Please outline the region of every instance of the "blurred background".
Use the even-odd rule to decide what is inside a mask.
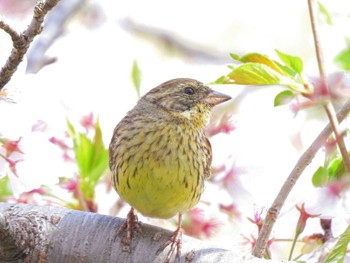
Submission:
[[[75,191],[78,183],[79,167],[76,163],[74,136],[79,132],[91,139],[95,135],[97,118],[101,128],[104,147],[108,146],[115,125],[136,103],[139,96],[132,79],[141,78],[139,90],[141,96],[154,87],[172,78],[187,77],[210,83],[230,71],[227,65],[234,63],[229,53],[241,55],[251,52],[258,52],[276,59],[275,48],[303,59],[305,77],[317,77],[318,72],[306,1],[257,0],[187,1],[134,0],[125,2],[101,0],[62,0],[47,16],[43,32],[33,42],[27,57],[6,87],[6,95],[0,96],[0,137],[19,142],[20,150],[15,155],[16,165],[11,167],[9,161],[3,158],[0,163],[0,177],[8,177],[8,188],[3,185],[0,194],[3,201],[15,201],[44,204],[48,203],[125,217],[129,208],[119,200],[118,196],[111,188],[108,169],[102,172],[92,196],[93,205],[79,203],[79,197]],[[184,229],[194,237],[208,238],[216,244],[229,249],[242,248],[249,251],[257,234],[257,227],[247,217],[256,222],[263,216],[300,156],[316,137],[327,122],[326,115],[320,107],[312,107],[296,112],[291,104],[274,108],[274,97],[285,88],[276,86],[212,85],[214,89],[232,96],[233,100],[216,109],[208,129],[211,136],[214,175],[197,207],[188,214]],[[304,203],[310,212],[338,220],[333,229],[338,236],[349,222],[349,207],[345,204],[347,199],[328,198],[324,202],[325,194],[311,185],[311,176],[324,161],[324,153],[320,152],[301,177],[287,202],[273,231],[274,238],[287,239],[293,237],[295,229],[285,224],[296,224],[299,213],[294,206]],[[350,0],[327,0],[318,5],[318,20],[327,73],[335,73],[345,69],[334,61],[339,53],[349,48],[346,38],[350,36]],[[0,10],[4,20],[19,31],[25,30],[31,19],[35,0],[0,0]],[[0,64],[4,65],[12,49],[11,38],[0,30]],[[275,258],[285,258],[290,242],[272,244]],[[145,222],[161,224],[172,229],[176,220],[162,220],[142,218]],[[315,219],[304,235],[320,231],[319,224]],[[342,87],[350,87],[349,74],[340,80]],[[73,133],[67,126],[67,118],[75,129]]]

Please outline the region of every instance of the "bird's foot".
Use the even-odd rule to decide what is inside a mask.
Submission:
[[[180,262],[181,251],[182,241],[182,231],[181,227],[178,227],[174,232],[168,241],[163,244],[157,251],[157,255],[161,253],[166,247],[170,245],[170,249],[168,253],[165,261],[166,263],[170,262],[170,259],[175,250],[175,247],[177,250],[175,260],[176,262]]]
[[[134,210],[132,207],[127,216],[127,218],[118,230],[116,236],[116,237],[126,230],[126,234],[122,240],[121,242],[125,247],[130,249],[130,246],[131,240],[135,231],[140,233],[143,237],[143,233],[141,227],[141,222],[138,221],[138,218],[136,214],[135,216]]]

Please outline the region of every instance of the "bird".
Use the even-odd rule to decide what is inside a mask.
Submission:
[[[166,219],[178,215],[178,224],[170,239],[161,246],[157,252],[157,255],[170,245],[165,262],[169,262],[176,248],[175,260],[179,261],[181,254],[182,226],[182,215],[198,203],[201,195],[204,190],[204,182],[211,176],[212,149],[209,141],[205,134],[205,128],[209,120],[211,109],[215,106],[231,99],[231,97],[213,90],[199,81],[188,78],[178,78],[167,81],[152,89],[139,99],[137,103],[115,127],[109,147],[109,164],[113,186],[120,198],[128,203],[131,207],[126,219],[117,232],[117,236],[126,231],[122,244],[130,247],[131,240],[135,231],[142,233],[141,225],[134,210],[147,217]]]

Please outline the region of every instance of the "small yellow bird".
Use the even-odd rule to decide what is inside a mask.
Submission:
[[[178,226],[169,240],[160,247],[158,253],[171,244],[166,261],[168,263],[176,247],[177,250],[176,257],[178,261],[181,255],[182,219],[182,214],[197,204],[204,189],[204,181],[210,177],[212,156],[211,146],[205,134],[205,127],[208,121],[212,107],[232,98],[213,90],[198,81],[186,78],[181,78],[168,81],[154,88],[141,98],[133,109],[119,122],[114,131],[109,148],[109,164],[112,175],[113,185],[120,197],[132,206],[127,219],[118,231],[118,235],[126,229],[127,233],[121,242],[129,247],[134,229],[141,232],[140,224],[134,212],[134,208],[146,217],[169,218],[178,214]]]

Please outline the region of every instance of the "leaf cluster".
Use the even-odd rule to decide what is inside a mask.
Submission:
[[[275,99],[275,106],[282,105],[294,98],[297,94],[306,95],[310,94],[312,91],[308,82],[304,80],[302,75],[303,67],[303,62],[299,57],[290,55],[277,50],[275,50],[278,57],[281,62],[272,59],[265,55],[257,53],[249,53],[241,57],[235,54],[230,54],[232,59],[239,63],[236,65],[230,65],[231,72],[221,77],[214,82],[216,84],[229,84],[252,85],[281,85],[289,88],[277,95]]]
[[[96,121],[95,128],[95,133],[92,139],[89,138],[86,133],[77,132],[71,122],[67,119],[68,130],[71,137],[73,141],[73,149],[75,154],[76,160],[79,170],[79,187],[82,193],[85,200],[93,200],[95,191],[94,190],[101,177],[108,166],[108,152],[104,145],[102,138],[102,132],[98,121]]]

